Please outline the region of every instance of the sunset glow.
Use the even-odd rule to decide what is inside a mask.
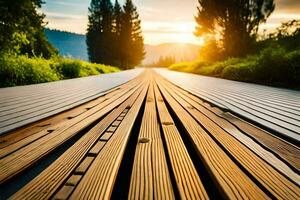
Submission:
[[[146,44],[175,43],[191,43],[201,45],[203,45],[204,41],[203,38],[196,38],[193,34],[195,26],[194,17],[196,13],[197,0],[189,0],[185,1],[179,0],[136,0],[134,1],[138,8],[142,21],[142,26]],[[42,10],[47,15],[46,19],[48,23],[47,27],[85,34],[88,20],[87,17],[90,0],[46,0]],[[276,3],[277,6],[274,13],[269,17],[267,24],[261,25],[261,30],[265,29],[270,30],[279,26],[281,22],[293,19],[300,19],[300,7],[294,5],[299,4],[298,0],[277,0]],[[123,0],[119,1],[123,4]]]

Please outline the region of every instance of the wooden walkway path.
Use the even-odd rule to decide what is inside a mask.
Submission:
[[[22,87],[19,94],[0,91],[0,103],[1,117],[12,116],[7,122],[19,117],[25,122],[3,130],[0,136],[0,199],[154,199],[300,199],[300,152],[298,136],[299,118],[299,92],[241,83],[241,87],[237,87],[238,83],[191,75],[183,74],[161,70],[144,70],[140,69],[109,76],[105,79],[100,77],[95,77],[85,80],[85,84],[75,80],[59,83]],[[27,122],[31,115],[41,116]],[[50,114],[43,115],[48,109],[56,111]],[[65,95],[68,100],[58,100]],[[54,87],[50,90],[43,92],[48,87]],[[207,83],[207,87],[197,85]],[[214,83],[222,86],[210,85]],[[41,88],[38,92],[34,88]],[[2,110],[6,107],[11,109]],[[101,83],[101,87],[96,86]]]

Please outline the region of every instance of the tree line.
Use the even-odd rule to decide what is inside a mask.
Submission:
[[[141,21],[136,7],[131,0],[126,0],[123,6],[116,0],[113,5],[110,0],[92,0],[89,9],[89,19],[86,42],[87,42],[89,58],[91,62],[99,63],[109,65],[117,66],[124,69],[129,69],[141,63],[145,56],[144,47],[144,41],[141,29]]]
[[[242,57],[254,51],[259,28],[259,25],[266,22],[267,18],[271,15],[275,8],[274,0],[225,0],[227,1],[219,0],[198,0],[199,5],[198,8],[198,13],[195,19],[197,23],[195,34],[197,36],[205,37],[208,42],[206,46],[201,52],[207,60],[213,59],[217,60],[225,57]]]
[[[25,54],[29,56],[41,56],[49,59],[52,55],[56,55],[58,52],[48,41],[46,37],[44,32],[44,28],[46,24],[44,21],[45,15],[42,13],[36,11],[41,8],[43,1],[41,0],[20,0],[16,1],[6,0],[1,0],[0,3],[0,53],[8,52],[15,54]]]

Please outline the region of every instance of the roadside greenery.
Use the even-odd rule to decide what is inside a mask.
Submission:
[[[23,85],[34,84],[54,81],[72,78],[84,77],[98,74],[116,72],[120,70],[118,68],[99,64],[95,64],[78,60],[71,59],[59,57],[53,57],[50,59],[45,59],[41,57],[29,57],[25,55],[20,55],[22,56],[8,54],[4,54],[0,56],[0,87],[5,87]]]
[[[38,11],[44,2],[40,0],[25,0],[15,1],[4,0],[0,4],[0,87],[5,87],[41,83],[66,79],[82,77],[119,71],[118,68],[100,64],[95,64],[58,56],[58,51],[50,44],[45,35],[44,29],[46,24],[44,20],[45,16],[44,14]]]
[[[282,24],[275,32],[262,36],[260,40],[256,42],[255,50],[256,54],[249,54],[243,57],[229,57],[221,59],[211,59],[212,51],[209,46],[205,46],[200,52],[202,55],[198,61],[178,63],[170,66],[169,68],[173,70],[181,71],[222,78],[239,81],[250,82],[268,85],[300,89],[300,20],[293,20]],[[211,52],[204,50],[211,50]]]

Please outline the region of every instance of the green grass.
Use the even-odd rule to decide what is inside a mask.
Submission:
[[[226,60],[213,63],[206,63],[197,61],[193,62],[177,63],[168,67],[172,70],[187,72],[233,80],[246,82],[250,82],[274,86],[294,88],[300,89],[300,50],[287,51],[283,48],[277,47],[270,47],[265,49],[256,55],[249,56],[246,58],[230,58]]]
[[[6,54],[0,56],[0,87],[6,87],[22,85],[34,84],[54,81],[73,78],[84,77],[88,76],[114,72],[121,71],[115,67],[97,64],[76,60],[66,58],[56,57],[49,59],[39,58],[41,57],[30,58],[26,56],[17,56]]]

